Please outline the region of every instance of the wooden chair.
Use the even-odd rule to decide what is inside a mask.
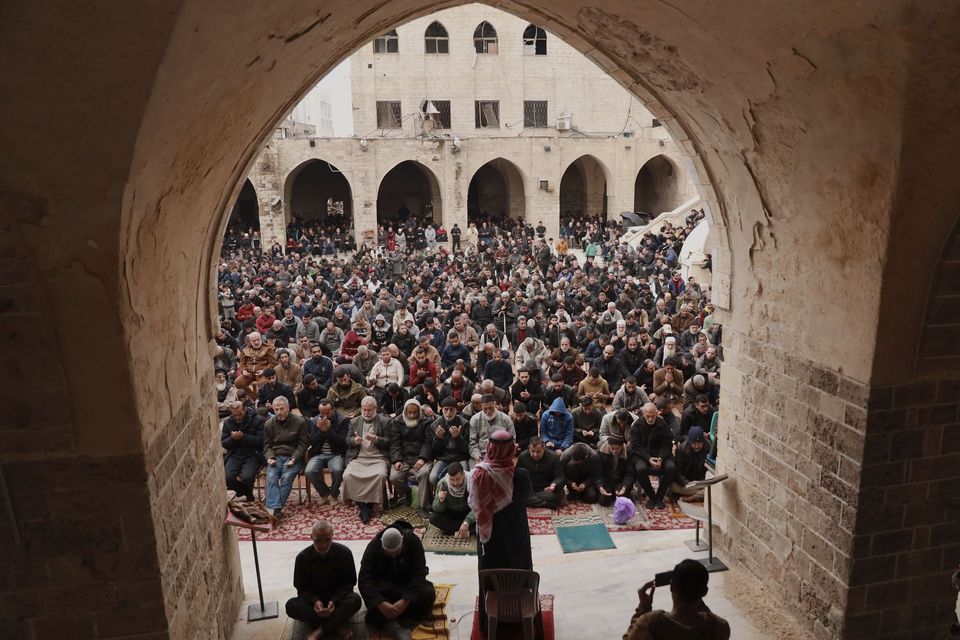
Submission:
[[[496,640],[498,623],[521,623],[525,640],[532,640],[542,633],[539,599],[539,573],[532,571],[509,569],[480,570],[479,575],[486,614],[487,640]]]

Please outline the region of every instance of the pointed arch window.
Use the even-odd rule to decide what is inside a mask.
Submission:
[[[425,32],[425,52],[428,54],[449,54],[449,38],[448,33],[443,24],[435,21],[428,26]]]
[[[374,39],[373,44],[374,54],[399,53],[399,38],[396,30],[394,29],[381,36]]]
[[[479,54],[498,54],[498,38],[496,30],[488,21],[482,21],[475,30],[474,35],[475,52]]]
[[[524,55],[547,55],[547,35],[544,29],[530,23],[525,29],[523,35],[523,49]]]

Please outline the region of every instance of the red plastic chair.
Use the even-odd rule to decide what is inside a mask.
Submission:
[[[540,627],[539,583],[540,577],[537,572],[511,569],[491,569],[478,572],[484,600],[487,621],[486,640],[496,640],[498,623],[521,623],[525,640],[534,640]]]

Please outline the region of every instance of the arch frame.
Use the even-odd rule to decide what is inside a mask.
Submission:
[[[377,172],[376,189],[375,187],[376,200],[379,201],[381,189],[385,180],[389,174],[402,165],[408,163],[417,168],[424,177],[429,186],[431,195],[432,213],[434,224],[442,224],[444,208],[443,195],[443,184],[435,172],[428,166],[416,158],[407,157],[398,159],[390,164],[386,170]],[[380,225],[380,212],[377,210],[377,224]]]

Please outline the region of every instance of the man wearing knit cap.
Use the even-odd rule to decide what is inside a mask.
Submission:
[[[421,541],[409,523],[401,520],[382,531],[369,543],[362,557],[358,582],[359,590],[367,609],[366,621],[384,634],[399,640],[410,640],[412,636],[408,628],[432,612],[435,596],[434,585],[425,578],[429,571]]]

